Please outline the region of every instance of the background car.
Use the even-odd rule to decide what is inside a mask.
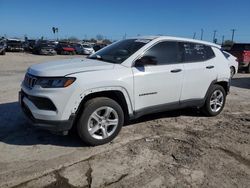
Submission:
[[[58,43],[56,47],[55,48],[55,49],[57,53],[57,54],[66,55],[75,55],[76,53],[76,51],[74,47],[72,47],[74,46],[68,43],[60,43],[62,42]]]
[[[33,52],[34,54],[45,55],[55,55],[58,53],[55,50],[55,45],[52,43],[48,41],[41,41],[43,42],[38,42],[36,46],[34,47]]]
[[[23,46],[25,51],[28,52],[33,52],[33,50],[36,45],[36,40],[30,39],[29,39],[25,41]]]
[[[75,47],[76,53],[77,54],[86,55],[90,55],[94,53],[96,51],[89,45],[85,44],[81,44],[77,43],[78,44],[73,44],[74,49]]]
[[[236,57],[229,53],[225,51],[223,51],[223,53],[228,60],[230,69],[231,78],[233,78],[233,77],[238,71],[238,65],[239,63],[237,57]]]
[[[106,44],[96,44],[96,46],[95,44],[93,48],[95,51],[96,52],[101,49],[107,46]]]
[[[5,55],[6,50],[7,46],[5,39],[0,39],[0,55]]]
[[[231,49],[227,51],[234,56],[239,60],[239,69],[246,70],[246,72],[250,73],[250,43],[235,43],[231,48]]]
[[[20,52],[24,51],[23,45],[23,41],[22,41],[18,39],[8,39],[7,42],[7,51],[12,52]]]

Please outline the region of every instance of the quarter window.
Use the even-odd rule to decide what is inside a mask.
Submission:
[[[161,65],[172,64],[178,63],[178,43],[176,42],[161,42],[152,47],[147,51],[144,54],[142,58],[145,60],[149,61],[148,65],[149,64]]]
[[[180,51],[182,52],[183,60],[184,62],[188,62],[192,63],[193,62],[200,62],[205,61],[214,57],[215,57],[214,53],[210,46],[202,45],[204,44],[188,43],[180,43]]]

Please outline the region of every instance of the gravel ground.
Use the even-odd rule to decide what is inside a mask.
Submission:
[[[111,143],[96,147],[85,147],[76,135],[64,136],[53,135],[49,132],[35,129],[28,125],[23,116],[17,102],[17,94],[26,70],[30,65],[46,61],[65,58],[72,58],[78,56],[39,56],[21,53],[7,53],[7,56],[0,56],[0,151],[0,187],[56,187],[60,188],[67,187],[228,187],[250,187],[250,74],[238,74],[232,81],[231,93],[228,97],[224,111],[217,117],[207,118],[195,110],[189,109],[155,114],[141,118],[124,127],[118,137]]]

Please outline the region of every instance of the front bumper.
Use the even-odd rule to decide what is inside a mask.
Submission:
[[[71,114],[68,120],[59,120],[61,121],[53,120],[46,120],[36,119],[33,115],[31,111],[28,106],[28,105],[25,104],[24,100],[25,96],[23,92],[21,90],[19,93],[19,103],[24,113],[33,126],[44,129],[49,130],[55,132],[61,132],[70,130],[72,128],[75,118],[75,114]]]
[[[7,50],[10,51],[15,52],[24,51],[24,49],[23,48],[15,47],[8,47]]]
[[[55,55],[58,54],[54,51],[40,51],[39,54],[42,55]]]

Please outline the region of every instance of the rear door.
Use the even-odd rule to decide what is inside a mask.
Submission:
[[[215,80],[217,76],[216,67],[215,55],[211,47],[201,44],[184,42],[180,42],[182,43],[179,43],[181,51],[182,51],[184,66],[184,78],[180,101],[186,101],[190,100],[203,99],[211,83]]]

